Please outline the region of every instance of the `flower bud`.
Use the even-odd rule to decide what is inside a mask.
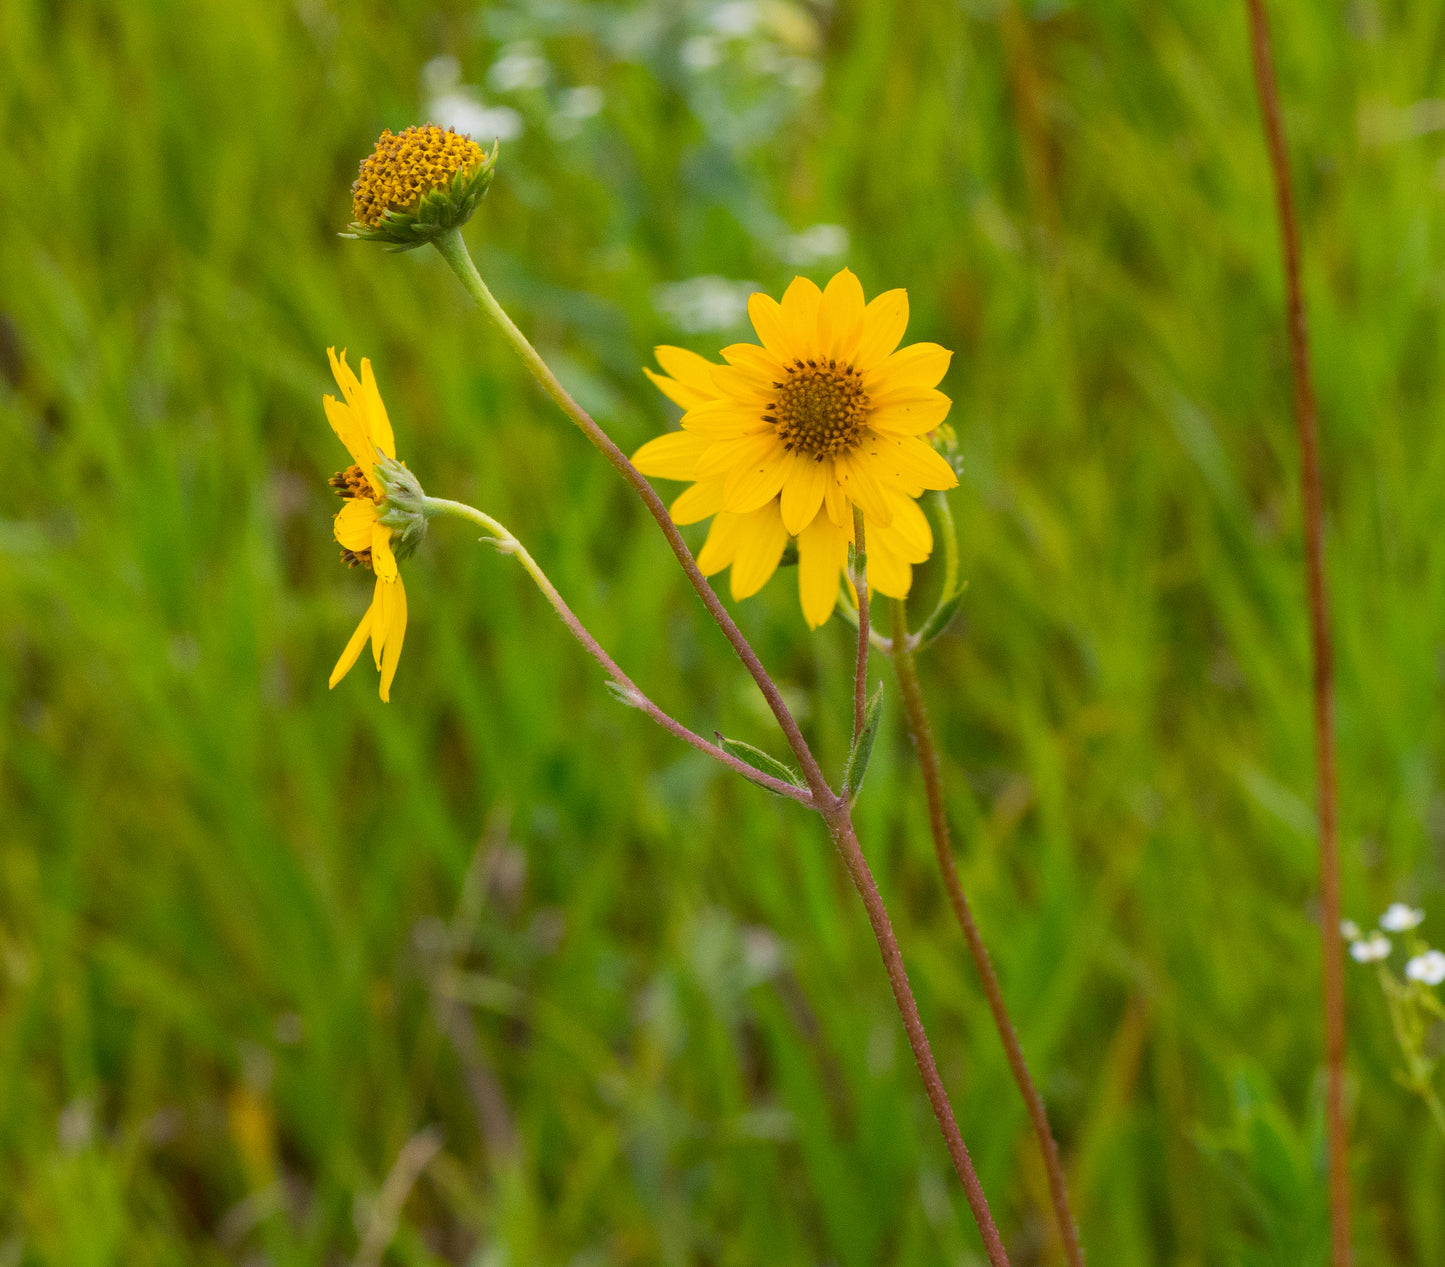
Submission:
[[[483,198],[493,178],[498,152],[497,143],[489,154],[467,136],[429,124],[423,127],[411,127],[398,134],[383,130],[372,153],[361,163],[358,176],[352,187],[354,219],[342,236],[380,242],[397,252],[416,248],[467,222]]]
[[[400,461],[381,455],[375,462],[374,471],[385,495],[377,515],[377,522],[393,530],[392,549],[398,562],[413,554],[426,535],[427,525],[426,496],[414,474]]]

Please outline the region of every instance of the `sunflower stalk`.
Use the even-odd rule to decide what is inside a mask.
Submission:
[[[917,674],[913,639],[909,635],[905,600],[892,599],[894,664],[910,732],[922,772],[937,863],[949,900],[982,983],[1012,1073],[1025,1104],[1041,1152],[1060,1235],[1070,1267],[1083,1267],[1084,1259],[1068,1200],[1067,1187],[1058,1147],[1049,1124],[1045,1107],[1031,1076],[988,951],[975,922],[960,879],[953,851],[942,788],[941,767]],[[956,544],[952,580],[956,585]],[[946,558],[952,534],[945,539]]]
[[[806,801],[821,816],[865,909],[926,1093],[980,1233],[991,1267],[1007,1267],[1008,1257],[944,1088],[910,985],[897,939],[853,826],[848,798],[832,790],[775,683],[712,589],[651,484],[559,382],[546,363],[498,303],[476,269],[458,229],[433,238],[433,243],[477,304],[489,316],[548,395],[635,490],[657,522],[690,582],[762,692],[798,763],[808,794]],[[636,690],[571,613],[533,562],[527,569],[569,628],[622,688]],[[448,503],[446,511],[474,521],[496,536],[500,525],[461,503]],[[804,802],[799,789],[778,781],[782,794]],[[653,717],[670,730],[682,727],[657,710]],[[688,732],[680,737],[700,748],[707,742]],[[747,777],[759,782],[763,772],[751,770]]]

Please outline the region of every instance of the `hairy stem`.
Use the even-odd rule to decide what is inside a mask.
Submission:
[[[428,514],[443,514],[471,521],[486,531],[499,551],[517,558],[569,631],[607,673],[628,694],[628,701],[674,736],[750,780],[778,794],[805,804],[812,804],[811,794],[805,790],[757,770],[694,732],[673,718],[648,698],[623,671],[584,626],[525,547],[499,522],[469,505],[445,499],[426,497],[425,507]]]
[[[952,848],[942,789],[940,763],[928,719],[907,629],[906,603],[893,599],[893,659],[911,735],[922,770],[935,853],[948,898],[978,972],[1014,1078],[1024,1100],[1041,1151],[1062,1243],[1071,1267],[1083,1267],[1084,1259],[1069,1204],[1063,1167],[1042,1100],[1030,1074],[995,971],[964,894]]]
[[[1331,643],[1323,552],[1323,498],[1319,456],[1317,409],[1310,368],[1306,311],[1303,296],[1298,228],[1264,0],[1248,0],[1254,69],[1275,188],[1286,286],[1295,418],[1300,442],[1308,598],[1313,651],[1314,732],[1317,764],[1321,891],[1321,918],[1332,1261],[1333,1267],[1347,1267],[1351,1260],[1350,1199],[1344,1095],[1345,1024],[1342,949],[1340,937],[1340,882],[1337,825],[1337,780],[1334,732]]]
[[[563,387],[536,350],[499,305],[477,271],[457,228],[435,239],[435,245],[473,299],[492,320],[544,390],[636,492],[658,524],[693,587],[761,691],[801,767],[803,775],[816,799],[829,794],[828,784],[775,684],[707,581],[656,491],[612,440]]]
[[[900,950],[884,904],[860,846],[845,803],[839,802],[828,810],[820,810],[866,910],[926,1093],[979,1229],[992,1267],[1006,1267],[1008,1259],[981,1185],[960,1132],[939,1073],[910,986]]]

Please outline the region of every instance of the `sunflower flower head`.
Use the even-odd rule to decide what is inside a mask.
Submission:
[[[342,236],[381,242],[393,250],[404,251],[426,244],[442,233],[467,222],[486,193],[494,176],[498,146],[488,153],[468,136],[430,124],[408,128],[399,134],[384,130],[371,153],[361,164],[358,176],[352,187],[354,219]]]
[[[868,586],[890,596],[903,598],[911,588],[912,569],[932,552],[932,530],[917,501],[925,490],[945,490],[958,484],[954,469],[926,438],[942,425],[952,402],[938,388],[953,353],[931,342],[899,348],[908,320],[907,292],[897,288],[866,302],[859,279],[845,268],[822,289],[806,278],[795,278],[779,302],[762,293],[752,294],[747,307],[760,344],[741,343],[722,349],[722,365],[677,347],[658,347],[655,354],[665,374],[644,371],[665,395],[683,407],[682,429],[647,442],[632,459],[643,474],[692,482],[670,507],[677,524],[714,519],[697,563],[708,576],[731,566],[730,587],[735,600],[755,594],[775,572],[791,540],[796,539],[800,598],[804,617],[814,629],[830,619],[854,534],[854,510],[862,511],[866,526]]]
[[[394,470],[406,470],[395,459],[395,438],[368,359],[362,359],[360,380],[349,367],[344,350],[339,356],[328,348],[331,367],[343,397],[340,401],[328,394],[322,400],[329,421],[353,462],[330,478],[330,484],[344,502],[334,519],[334,533],[344,561],[351,567],[364,567],[376,574],[372,602],[331,673],[329,684],[333,689],[354,664],[369,637],[380,680],[380,698],[388,702],[407,626],[407,603],[393,542],[407,531],[405,523],[399,530],[394,512],[404,513],[404,502],[392,507],[387,489],[401,484]]]

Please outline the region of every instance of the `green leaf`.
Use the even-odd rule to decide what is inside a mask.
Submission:
[[[916,634],[916,649],[920,649],[927,645],[943,633],[956,614],[967,589],[967,582],[964,582],[952,596],[940,602]]]
[[[722,749],[754,769],[802,789],[807,787],[798,772],[769,754],[747,743],[717,734],[717,742]]]
[[[863,781],[880,724],[883,698],[883,683],[881,679],[865,708],[863,729],[855,736],[845,771],[844,786],[845,795],[856,795]]]
[[[609,679],[604,684],[609,691],[620,703],[633,708],[640,708],[642,704],[642,698],[635,688],[630,689],[613,680]]]

